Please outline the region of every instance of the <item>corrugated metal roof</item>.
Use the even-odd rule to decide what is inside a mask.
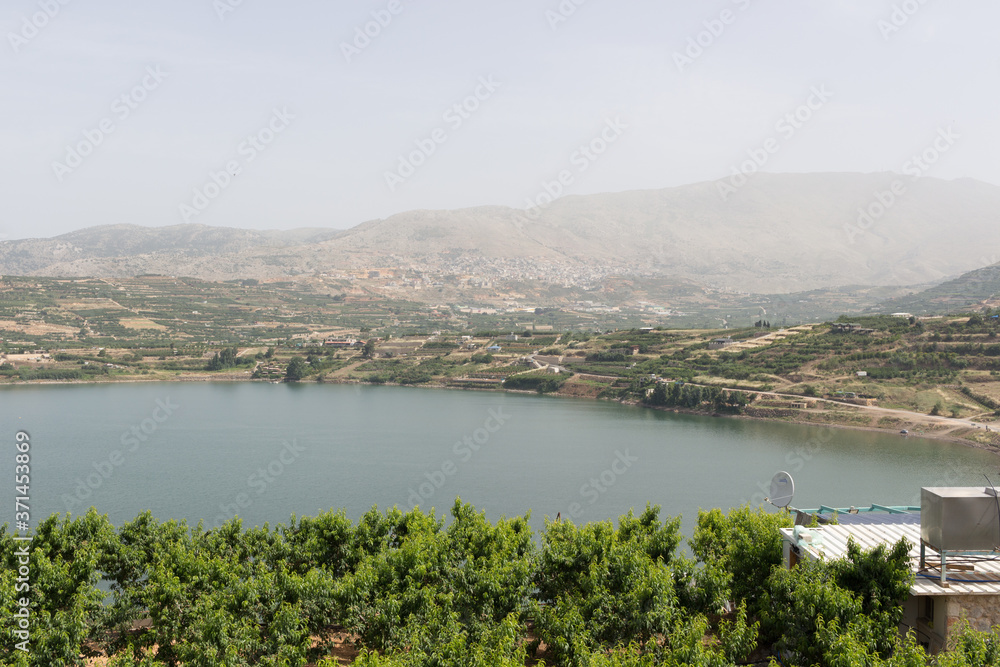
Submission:
[[[849,538],[853,538],[862,549],[868,550],[883,544],[893,545],[904,537],[910,544],[911,567],[917,578],[911,588],[912,595],[929,596],[966,595],[1000,595],[1000,555],[959,555],[949,553],[947,557],[949,588],[940,587],[939,553],[927,547],[927,565],[923,571],[919,570],[920,554],[920,524],[910,525],[865,524],[861,525],[829,525],[808,529],[814,536],[812,545],[798,544],[802,554],[813,559],[837,560],[846,556]],[[793,529],[781,529],[784,539],[794,545]],[[952,569],[952,565],[973,565],[974,571],[963,571]]]
[[[837,523],[840,525],[878,525],[911,524],[920,525],[920,513],[896,513],[874,512],[867,512],[858,514],[844,513],[837,514]]]

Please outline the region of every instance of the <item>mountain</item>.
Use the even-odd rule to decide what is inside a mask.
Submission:
[[[122,224],[93,227],[46,239],[30,239],[0,242],[0,273],[12,275],[122,277],[156,273],[218,279],[255,276],[265,273],[272,277],[286,273],[280,267],[267,273],[260,265],[261,257],[290,248],[302,248],[337,237],[343,231],[324,229],[298,229],[286,231],[259,231],[229,228],[218,228],[195,224],[153,228]]]
[[[969,251],[1000,250],[1000,188],[970,180],[949,182],[931,179],[905,183],[906,191],[883,217],[862,230],[858,225],[859,209],[869,207],[901,177],[891,174],[861,175],[852,174],[760,175],[724,202],[716,182],[660,190],[564,197],[541,211],[536,221],[526,220],[522,212],[496,208],[443,212],[410,212],[358,227],[327,245],[331,248],[358,251],[380,250],[402,256],[426,257],[443,251],[478,252],[487,257],[524,257],[582,263],[598,261],[654,273],[679,275],[721,287],[780,292],[852,284],[916,284],[942,280],[988,263]]]
[[[1000,264],[994,264],[962,275],[956,278],[916,293],[884,302],[877,308],[881,312],[907,312],[918,315],[923,314],[943,314],[970,310],[978,306],[985,305],[996,307],[1000,298]]]
[[[260,232],[189,225],[154,229],[126,225],[88,229],[54,238],[0,242],[0,274],[121,277],[144,273],[187,275],[209,279],[272,278],[384,267],[448,275],[480,276],[488,280],[532,279],[555,284],[599,281],[608,275],[675,276],[715,288],[762,293],[796,292],[849,285],[913,285],[939,282],[991,263],[1000,251],[1000,187],[972,180],[909,179],[897,174],[756,174],[746,185],[724,197],[718,181],[664,189],[564,197],[533,212],[491,205],[451,211],[413,211],[365,223],[345,231]]]

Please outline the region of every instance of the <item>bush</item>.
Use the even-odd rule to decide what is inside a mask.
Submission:
[[[952,644],[949,652],[938,657],[935,664],[939,667],[991,667],[1000,664],[1000,635],[996,632],[981,632],[973,630],[966,621],[962,621],[959,632]]]
[[[215,353],[204,368],[209,371],[218,371],[236,367],[255,364],[255,359],[252,357],[238,357],[238,347],[227,347],[220,351]]]
[[[538,375],[522,374],[518,374],[506,378],[503,383],[503,386],[508,389],[519,390],[532,390],[540,393],[551,393],[559,390],[562,385],[566,380],[563,378],[556,378]]]
[[[446,350],[454,350],[459,348],[458,344],[452,342],[440,341],[431,341],[424,343],[423,349]]]
[[[609,350],[607,351],[601,351],[590,354],[586,356],[586,361],[591,362],[624,362],[632,355],[629,353],[627,354],[619,350]]]

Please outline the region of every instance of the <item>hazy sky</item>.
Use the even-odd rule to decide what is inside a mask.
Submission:
[[[1,17],[5,43],[0,48],[0,187],[5,210],[0,218],[0,238],[49,236],[97,224],[130,223],[157,226],[187,222],[253,228],[344,227],[411,209],[501,204],[523,207],[549,189],[576,194],[665,187],[727,177],[755,153],[767,172],[896,171],[950,125],[956,140],[926,174],[942,178],[971,177],[1000,184],[998,102],[1000,5],[994,0],[719,0],[681,3],[658,0],[357,0],[353,1],[177,0],[157,3],[102,0],[6,0]]]

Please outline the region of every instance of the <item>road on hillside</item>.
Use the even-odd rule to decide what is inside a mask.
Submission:
[[[962,428],[990,429],[988,425],[981,424],[970,420],[924,414],[905,410],[853,404],[833,399],[759,390],[752,390],[714,385],[710,385],[688,382],[686,384],[702,387],[716,387],[729,391],[740,391],[765,397],[784,398],[799,401],[807,400],[828,403],[860,409],[887,416],[892,416],[923,425],[944,425],[949,426],[953,429]],[[563,360],[563,356],[542,356],[535,353],[526,357],[539,367],[554,366],[564,372],[570,370],[560,365]],[[614,376],[605,376],[610,379]]]
[[[798,401],[813,401],[830,403],[897,417],[924,424],[942,424],[949,425],[953,428],[988,428],[988,426],[968,420],[931,415],[904,410],[854,404],[832,399],[817,397],[808,397],[803,395],[779,393],[771,391],[753,390],[725,387],[718,387],[730,391],[741,391],[748,394],[754,394],[764,397],[786,398]],[[718,386],[693,383],[685,383],[703,387]]]

